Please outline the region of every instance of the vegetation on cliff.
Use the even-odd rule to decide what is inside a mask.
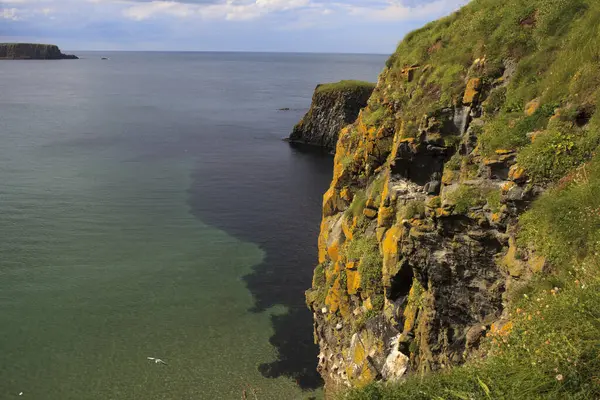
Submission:
[[[315,337],[321,348],[319,367],[330,393],[349,387],[357,388],[347,396],[352,399],[584,399],[600,397],[600,270],[600,154],[600,115],[595,112],[600,91],[600,3],[590,0],[474,0],[459,11],[408,35],[388,61],[370,101],[353,125],[342,130],[337,144],[333,182],[325,195],[319,249],[319,269],[306,299],[315,316]]]

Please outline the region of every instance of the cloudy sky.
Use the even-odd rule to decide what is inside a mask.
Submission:
[[[204,51],[277,51],[324,52],[391,53],[403,35],[429,21],[450,13],[469,0],[205,0],[0,0],[0,42],[13,42],[18,41],[55,43],[67,50],[169,50]]]

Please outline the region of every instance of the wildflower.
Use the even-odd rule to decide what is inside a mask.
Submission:
[[[550,344],[550,340],[548,340],[550,339],[546,340],[545,344],[548,345]]]
[[[564,378],[562,374],[558,374],[557,376],[556,374],[556,378],[558,381],[562,381]]]

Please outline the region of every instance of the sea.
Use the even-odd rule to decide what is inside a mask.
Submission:
[[[309,288],[316,259],[322,197],[332,175],[332,155],[318,149],[294,147],[283,141],[308,108],[316,84],[344,79],[376,80],[385,63],[386,55],[136,52],[75,52],[81,60],[41,61],[0,61],[0,399],[71,400],[320,399],[322,383],[316,370],[318,349],[313,340],[312,317],[304,302],[304,291]]]

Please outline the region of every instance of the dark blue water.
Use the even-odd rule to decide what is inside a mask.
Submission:
[[[304,304],[304,290],[309,287],[316,253],[321,197],[330,180],[332,159],[324,153],[293,148],[282,141],[309,106],[312,92],[317,83],[348,79],[375,80],[385,60],[384,56],[214,53],[81,53],[78,61],[0,61],[0,301],[0,399],[239,399],[243,390],[256,392],[260,399],[291,399],[319,395],[311,317]],[[146,357],[161,357],[169,365],[155,364]]]

